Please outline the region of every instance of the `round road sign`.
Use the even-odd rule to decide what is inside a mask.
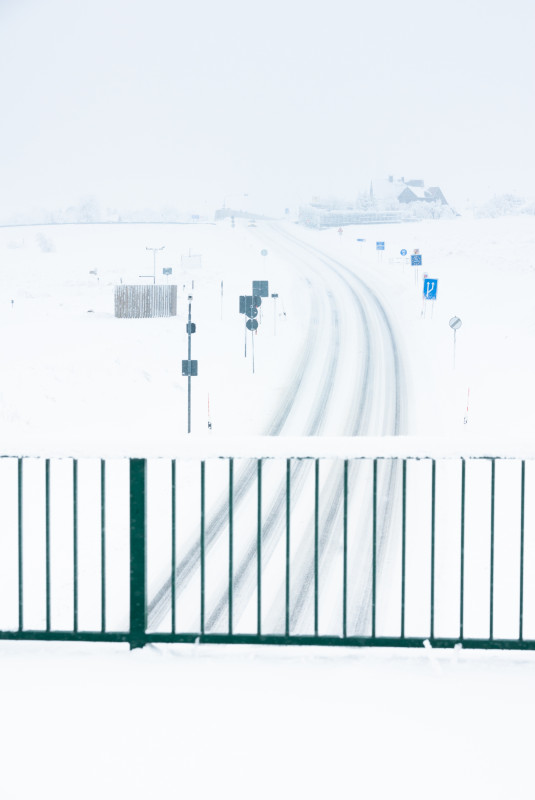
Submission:
[[[246,316],[250,318],[255,318],[258,314],[258,309],[254,306],[247,306],[245,312]]]
[[[461,319],[455,316],[449,320],[449,325],[453,330],[457,330],[461,327],[462,323]]]
[[[402,256],[406,256],[407,255],[407,251],[406,249],[402,249],[400,252],[400,253]]]
[[[248,319],[246,323],[246,327],[250,330],[253,331],[257,329],[258,327],[258,321],[255,319]]]
[[[268,255],[268,251],[266,249],[262,249],[264,250],[261,250],[261,254],[262,256],[266,256]]]

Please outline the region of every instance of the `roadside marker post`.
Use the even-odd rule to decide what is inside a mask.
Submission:
[[[467,424],[468,420],[469,409],[470,389],[468,386],[467,397],[466,414],[464,418],[464,424]]]
[[[274,336],[276,336],[276,318],[277,314],[276,310],[276,306],[278,295],[278,293],[272,293],[271,296],[274,301]]]
[[[452,329],[454,333],[453,356],[453,368],[455,371],[456,361],[456,333],[458,329],[462,326],[462,322],[459,317],[453,316],[449,321],[449,325]]]

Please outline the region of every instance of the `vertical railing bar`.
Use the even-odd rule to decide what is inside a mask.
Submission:
[[[347,637],[347,582],[348,560],[347,548],[348,530],[348,459],[344,460],[343,485],[343,497],[344,495],[343,506],[343,637]]]
[[[466,461],[463,457],[461,461],[462,466],[461,479],[461,530],[460,553],[460,641],[464,636],[464,594],[465,572],[465,555],[464,551],[465,547],[465,506],[466,484]]]
[[[431,640],[434,639],[435,631],[435,547],[435,531],[436,509],[436,460],[432,458],[432,492],[431,515],[431,586],[430,609],[430,634]]]
[[[319,555],[318,551],[319,547],[319,459],[315,459],[315,503],[314,526],[314,634],[318,637],[319,607],[318,601],[319,583]]]
[[[146,641],[147,617],[147,578],[146,561],[147,517],[147,461],[143,459],[129,459],[130,515],[130,649],[143,647]]]
[[[229,459],[229,540],[228,544],[229,548],[228,567],[228,633],[232,636],[233,630],[233,471],[234,465],[232,456]]]
[[[50,585],[50,578],[51,574],[50,569],[50,459],[45,459],[45,542],[46,574],[46,631],[50,633],[51,625],[51,608]]]
[[[17,465],[18,483],[17,487],[18,495],[18,630],[22,632],[23,626],[23,602],[24,598],[23,589],[23,459],[19,456]]]
[[[173,635],[176,634],[176,459],[172,459],[171,462],[171,550],[171,626]]]
[[[376,614],[377,578],[376,574],[377,568],[377,508],[377,459],[374,459],[373,464],[373,531],[372,554],[372,638],[376,637]]]
[[[78,575],[78,463],[77,459],[73,459],[73,631],[78,633],[78,614],[79,598]]]
[[[490,618],[489,631],[490,639],[493,640],[494,630],[494,557],[495,523],[495,459],[492,457],[491,464],[491,520],[490,524],[491,528],[490,533],[490,592]]]
[[[105,460],[101,458],[100,465],[100,487],[101,509],[100,521],[101,525],[101,632],[105,633],[106,627],[106,471]]]
[[[257,464],[257,635],[260,636],[262,629],[262,537],[261,539],[262,531],[262,459],[258,459]]]
[[[525,515],[525,460],[521,461],[521,505],[520,528],[520,575],[519,598],[519,639],[523,640],[523,626],[524,604],[524,537]]]
[[[291,462],[289,458],[286,461],[286,575],[285,598],[285,635],[289,637],[290,631],[290,520],[291,522],[290,507],[291,479]]]
[[[401,565],[401,638],[405,638],[405,617],[406,587],[406,500],[407,478],[407,459],[404,457],[402,468],[402,542]]]
[[[200,521],[200,611],[200,629],[201,635],[204,635],[205,629],[205,460],[201,461],[201,498]]]

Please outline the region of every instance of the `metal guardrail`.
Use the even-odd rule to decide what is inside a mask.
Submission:
[[[8,518],[0,546],[0,638],[127,642],[133,649],[151,642],[189,642],[364,646],[535,649],[535,504],[528,489],[535,481],[533,461],[489,458],[438,460],[430,458],[308,458],[234,459],[219,459],[216,494],[208,485],[208,460],[187,462],[188,477],[178,502],[177,460],[169,459],[163,464],[168,478],[164,501],[151,495],[151,462],[141,458],[123,459],[122,494],[118,501],[107,460],[92,460],[92,500],[80,499],[84,491],[78,459],[61,459],[62,493],[55,492],[54,477],[59,459],[3,458],[0,497]],[[122,543],[115,541],[109,516],[111,500],[122,505]],[[81,610],[82,585],[93,612],[90,625]],[[38,608],[38,624],[31,624],[29,607]],[[111,625],[110,603],[120,611]],[[55,525],[64,531],[57,539]],[[295,517],[298,503],[304,512]]]

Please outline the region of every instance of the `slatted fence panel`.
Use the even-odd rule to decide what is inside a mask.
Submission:
[[[151,318],[177,316],[177,285],[156,286],[136,285],[117,285],[115,289],[115,317],[122,318]]]

